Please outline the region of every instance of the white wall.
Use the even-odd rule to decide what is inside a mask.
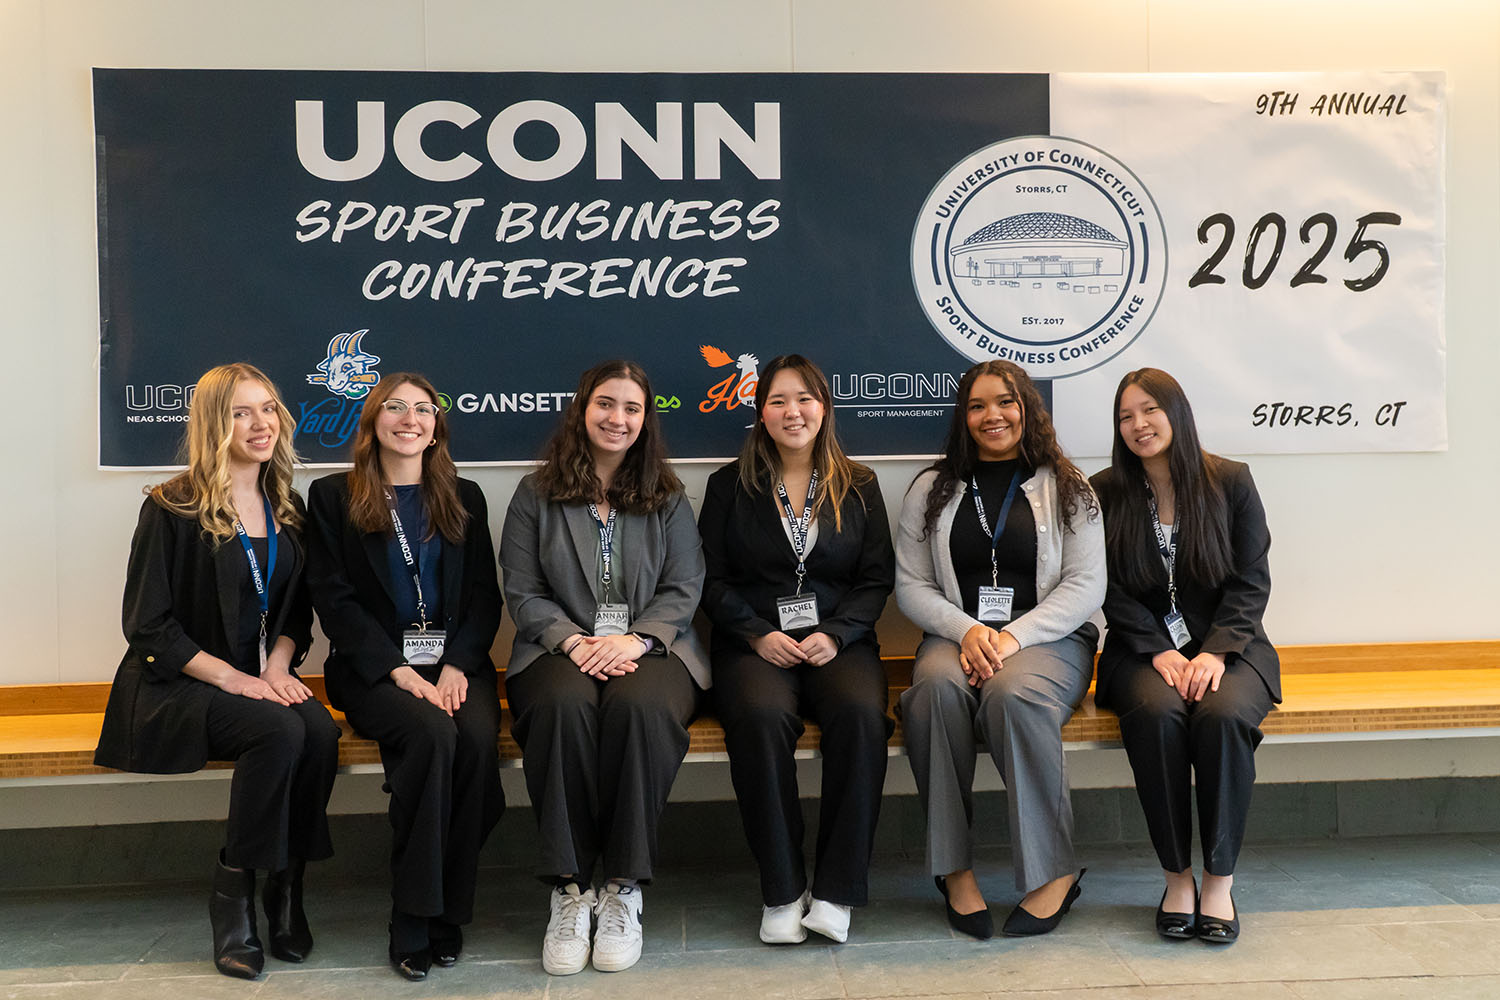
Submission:
[[[1267,625],[1278,643],[1494,637],[1500,521],[1458,511],[1487,510],[1500,490],[1492,384],[1500,363],[1494,276],[1500,259],[1500,14],[1491,0],[1323,0],[1222,0],[1055,0],[1050,4],[966,0],[731,0],[578,0],[550,5],[478,0],[265,0],[254,4],[167,0],[0,0],[0,356],[6,365],[0,429],[15,447],[11,474],[0,478],[0,634],[6,637],[0,684],[109,679],[124,647],[118,624],[124,561],[142,485],[160,476],[95,471],[95,401],[98,322],[90,71],[91,66],[476,70],[1239,71],[1440,68],[1450,80],[1448,310],[1450,452],[1431,454],[1258,458],[1254,465],[1273,527],[1275,591]],[[495,533],[518,472],[474,470],[490,497]],[[879,469],[887,498],[898,499],[916,466],[888,462]],[[887,647],[912,649],[911,627],[891,624]],[[690,490],[699,496],[707,467],[685,468]]]

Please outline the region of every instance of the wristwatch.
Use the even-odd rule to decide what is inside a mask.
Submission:
[[[636,638],[644,644],[643,654],[648,653],[655,647],[655,640],[653,636],[639,633],[630,633]]]

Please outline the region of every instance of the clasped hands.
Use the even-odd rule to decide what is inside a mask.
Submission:
[[[412,666],[403,664],[389,672],[392,680],[398,688],[432,704],[450,716],[463,704],[467,696],[467,676],[459,669],[447,664],[443,665],[436,683],[427,682]]]
[[[1152,665],[1168,684],[1176,689],[1181,697],[1190,702],[1200,702],[1208,691],[1217,692],[1226,667],[1223,656],[1204,651],[1189,659],[1176,649],[1169,649],[1154,655]]]
[[[813,666],[823,666],[838,654],[838,643],[825,632],[813,632],[799,642],[782,631],[773,631],[749,640],[751,647],[758,656],[777,667],[790,668],[804,662]]]
[[[959,662],[968,679],[969,685],[977,688],[1004,666],[1004,659],[1018,651],[1020,647],[1019,641],[1007,631],[997,630],[981,622],[971,627],[965,634],[960,645]]]
[[[647,652],[647,645],[633,634],[627,634],[596,636],[579,634],[577,639],[565,640],[566,654],[579,668],[581,672],[602,680],[620,676],[635,671],[638,666],[637,660]]]

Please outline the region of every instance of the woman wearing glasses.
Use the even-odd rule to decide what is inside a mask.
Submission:
[[[421,375],[402,373],[385,376],[366,397],[353,448],[353,469],[314,481],[310,490],[310,587],[331,648],[325,670],[329,697],[361,735],[378,741],[391,797],[393,900],[389,929],[389,956],[394,970],[411,981],[425,979],[431,965],[452,966],[462,950],[462,925],[471,922],[479,851],[504,809],[497,750],[499,711],[495,668],[488,654],[500,621],[501,603],[484,496],[476,483],[458,477],[448,449],[448,428],[433,385]]]

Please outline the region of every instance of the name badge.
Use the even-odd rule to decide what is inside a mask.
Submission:
[[[428,630],[408,629],[403,632],[403,657],[406,663],[413,666],[426,666],[439,664],[445,647],[446,632],[441,630]]]
[[[1007,623],[1011,620],[1014,594],[1014,589],[1010,587],[980,586],[978,593],[978,620],[982,622]]]
[[[1191,641],[1191,636],[1182,615],[1174,609],[1163,618],[1175,648],[1181,649]]]
[[[820,619],[816,594],[808,594],[789,596],[777,598],[777,605],[780,630],[786,632],[809,628],[820,624]]]
[[[628,604],[618,603],[605,603],[597,606],[593,632],[595,636],[623,635],[629,631],[630,623],[630,610]]]

